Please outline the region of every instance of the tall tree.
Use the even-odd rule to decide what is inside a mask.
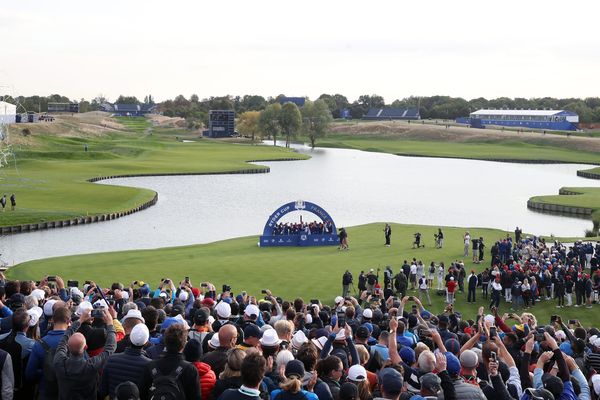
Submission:
[[[237,130],[243,135],[250,136],[253,143],[256,136],[260,134],[260,120],[261,112],[257,111],[248,111],[239,115],[237,126]]]
[[[120,95],[116,101],[115,103],[120,104],[140,104],[140,101],[134,96],[126,96]]]
[[[325,136],[328,128],[333,119],[332,114],[326,101],[322,99],[320,99],[313,102],[307,101],[301,109],[303,120],[303,126],[302,124],[303,131],[308,136],[311,143],[311,147],[314,148],[317,139]]]
[[[276,139],[281,130],[280,120],[280,116],[282,108],[279,103],[274,103],[269,105],[261,112],[259,120],[259,126],[264,135],[269,136],[273,138],[273,144],[276,145]]]
[[[295,136],[300,128],[302,123],[302,117],[300,111],[295,103],[287,102],[282,106],[280,116],[280,123],[282,131],[286,134],[286,147],[289,147],[291,138]]]

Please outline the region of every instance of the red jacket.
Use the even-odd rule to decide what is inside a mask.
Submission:
[[[457,282],[453,280],[451,280],[447,282],[447,287],[448,293],[454,293],[457,286]]]
[[[212,391],[216,383],[216,376],[214,372],[208,364],[201,362],[197,361],[192,363],[196,368],[198,372],[200,383],[201,391],[201,395],[202,399],[209,399]]]

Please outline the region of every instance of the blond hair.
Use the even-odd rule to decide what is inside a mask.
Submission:
[[[294,325],[292,321],[286,320],[279,320],[274,324],[274,328],[276,331],[280,339],[288,339],[291,335],[294,329]]]
[[[280,388],[284,391],[289,392],[294,394],[300,392],[300,391],[302,387],[302,382],[296,377],[294,376],[290,378],[286,378],[280,385]]]
[[[231,348],[227,353],[227,361],[225,366],[224,371],[219,374],[219,379],[225,379],[225,378],[241,376],[241,368],[243,360],[246,356],[246,352],[238,348]]]
[[[361,365],[365,365],[368,361],[370,356],[369,352],[364,345],[360,344],[355,345],[355,346],[359,356],[359,360]]]

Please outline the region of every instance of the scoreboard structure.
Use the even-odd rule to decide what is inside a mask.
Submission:
[[[48,113],[79,113],[79,103],[63,103],[49,102],[48,105]]]
[[[211,138],[232,137],[235,133],[235,112],[232,110],[209,110],[209,123],[208,130],[204,131],[203,135]]]

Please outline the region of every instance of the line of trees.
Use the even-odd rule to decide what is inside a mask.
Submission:
[[[421,118],[450,119],[469,115],[469,113],[482,108],[511,109],[564,109],[578,113],[582,123],[600,122],[600,97],[578,98],[512,98],[502,97],[493,99],[479,98],[468,100],[459,97],[441,96],[412,96],[386,103],[382,96],[375,94],[360,96],[351,103],[346,96],[339,94],[322,94],[317,98],[324,102],[334,118],[341,118],[343,109],[348,109],[352,118],[359,119],[371,108],[396,107],[419,107]],[[180,117],[187,119],[189,127],[207,125],[209,109],[227,109],[234,110],[238,116],[248,111],[264,111],[268,106],[279,102],[282,95],[267,98],[257,95],[211,97],[201,99],[195,93],[189,99],[181,95],[158,104],[158,110],[167,116]],[[76,100],[57,94],[46,96],[20,96],[15,99],[7,98],[8,101],[15,101],[22,106],[19,111],[46,112],[48,102],[68,102],[75,101],[79,103],[81,112],[100,110],[102,103],[107,102],[106,98],[100,95],[89,101],[85,99]],[[115,103],[132,103],[136,104],[147,103],[154,104],[153,96],[146,96],[143,102],[132,96],[120,95]]]
[[[422,118],[443,119],[453,119],[466,116],[471,112],[484,108],[507,109],[563,109],[579,113],[581,123],[600,122],[600,97],[592,97],[583,99],[575,98],[510,98],[504,97],[492,99],[480,98],[468,100],[459,97],[441,96],[412,96],[386,103],[383,97],[376,94],[362,95],[351,103],[346,96],[339,94],[322,94],[317,99],[325,102],[334,119],[341,118],[343,109],[348,109],[352,118],[359,119],[371,108],[394,107],[392,108],[418,107]],[[256,95],[213,97],[201,100],[194,94],[189,100],[181,95],[172,100],[168,100],[159,104],[159,110],[166,115],[197,119],[206,122],[209,109],[233,109],[239,115],[247,111],[261,111],[274,104],[278,103],[282,95],[266,98]]]
[[[250,136],[254,141],[256,136],[263,138],[272,138],[275,146],[278,136],[283,135],[288,148],[292,139],[302,134],[309,138],[312,148],[316,143],[317,139],[324,137],[330,124],[333,120],[332,114],[326,103],[322,100],[311,101],[307,100],[303,106],[299,108],[295,103],[287,102],[282,105],[278,103],[269,104],[261,111],[247,111],[239,114],[237,129],[243,136]]]

